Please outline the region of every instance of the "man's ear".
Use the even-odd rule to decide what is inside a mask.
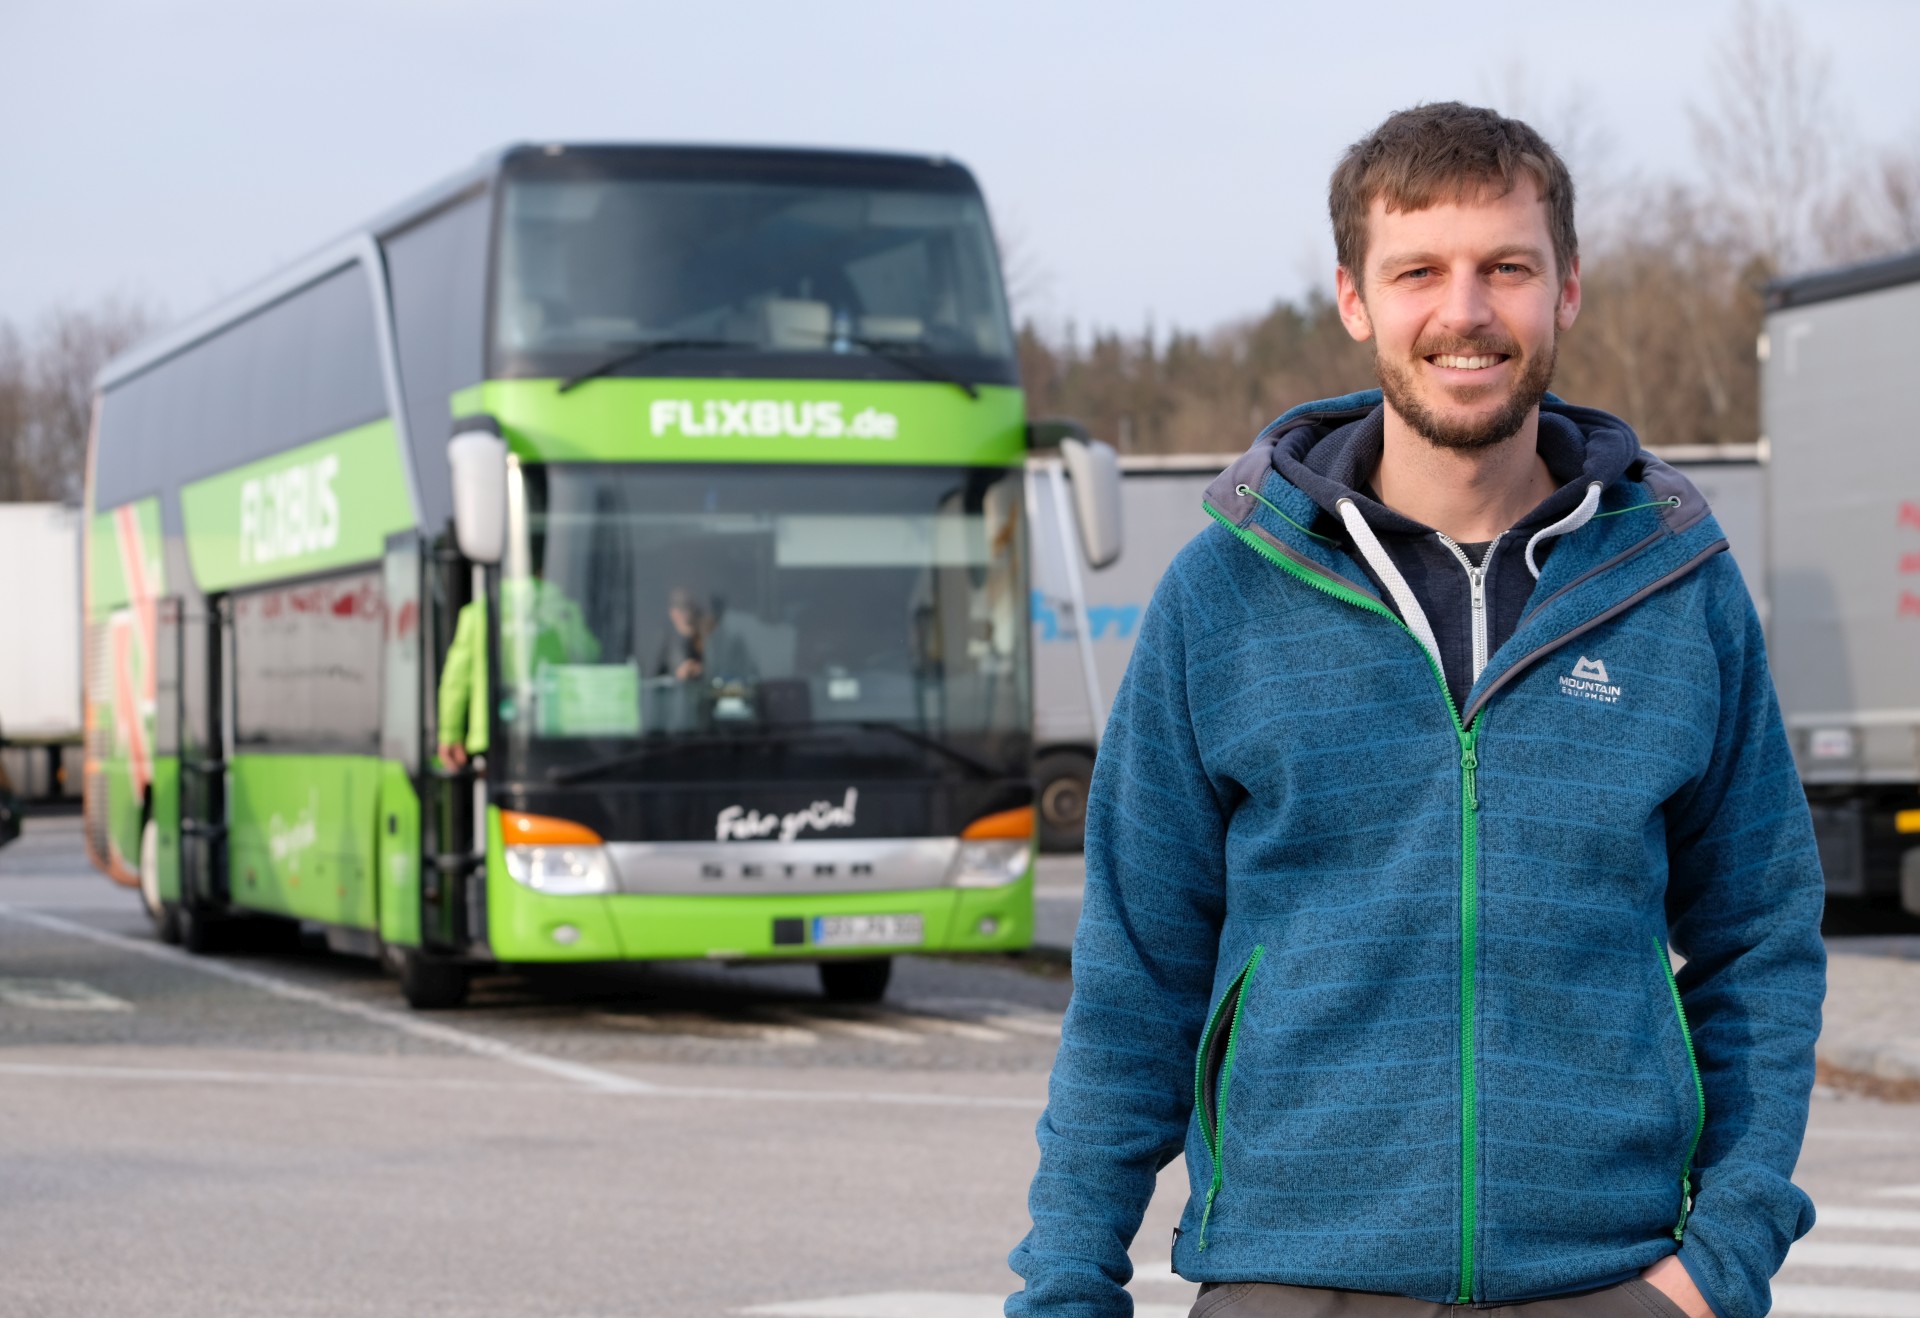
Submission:
[[[1374,336],[1368,312],[1357,283],[1346,267],[1342,265],[1336,268],[1336,300],[1343,326],[1355,341],[1366,342]]]
[[[1581,304],[1580,261],[1576,255],[1571,262],[1568,272],[1561,284],[1559,300],[1556,310],[1556,325],[1560,333],[1570,329],[1577,317]]]

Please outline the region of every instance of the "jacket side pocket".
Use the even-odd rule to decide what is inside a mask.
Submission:
[[[1264,945],[1256,945],[1212,1012],[1201,1041],[1196,1063],[1195,1108],[1212,1165],[1197,1245],[1200,1250],[1206,1249],[1206,1233],[1214,1201],[1223,1183],[1224,1122],[1244,999],[1251,978],[1264,955]]]
[[[1680,1172],[1680,1209],[1671,1233],[1676,1242],[1683,1242],[1686,1223],[1692,1207],[1691,1167],[1703,1134],[1706,1117],[1706,1101],[1689,1022],[1673,970],[1667,946],[1656,936],[1654,940],[1656,953],[1671,999],[1672,1006],[1685,1048],[1695,1103],[1696,1118],[1686,1157]]]

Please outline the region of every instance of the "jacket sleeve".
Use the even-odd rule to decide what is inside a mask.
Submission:
[[[1678,975],[1705,1096],[1706,1119],[1694,1162],[1692,1213],[1685,1219],[1679,1257],[1720,1318],[1763,1318],[1770,1308],[1769,1280],[1814,1219],[1811,1201],[1790,1179],[1806,1127],[1825,980],[1825,955],[1819,929],[1825,888],[1806,801],[1788,743],[1766,661],[1760,625],[1734,564],[1724,554],[1701,570],[1721,674],[1719,712],[1710,766],[1668,805],[1669,879],[1667,905],[1671,942],[1687,962]]]
[[[469,702],[472,698],[477,650],[485,644],[483,605],[474,600],[463,606],[457,616],[455,633],[445,657],[439,684],[437,706],[437,739],[442,744],[458,744],[465,747],[468,741]]]
[[[1154,1188],[1157,1172],[1180,1152],[1191,1115],[1194,1057],[1211,989],[1224,904],[1224,839],[1227,813],[1204,769],[1192,724],[1193,679],[1181,610],[1183,554],[1157,588],[1106,727],[1088,800],[1085,898],[1072,953],[1074,986],[1038,1132],[1040,1162],[1028,1196],[1033,1227],[1009,1257],[1010,1266],[1027,1284],[1006,1303],[1007,1315],[1125,1316],[1131,1313],[1129,1248]]]

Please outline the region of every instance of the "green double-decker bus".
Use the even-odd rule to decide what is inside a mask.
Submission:
[[[505,150],[102,372],[88,473],[86,835],[96,865],[139,891],[159,934],[198,952],[317,926],[337,950],[386,958],[415,1007],[459,1004],[475,966],[683,958],[815,960],[829,997],[879,998],[896,952],[1017,950],[1032,937],[1031,681],[1023,462],[1029,444],[1011,334],[985,207],[969,171],[946,158],[795,150],[546,145]]]

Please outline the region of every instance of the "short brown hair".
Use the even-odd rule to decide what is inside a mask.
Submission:
[[[1579,252],[1574,220],[1574,186],[1568,168],[1550,145],[1529,125],[1485,108],[1443,101],[1393,113],[1367,137],[1350,146],[1331,175],[1329,204],[1338,261],[1358,283],[1366,248],[1368,214],[1375,199],[1383,199],[1388,211],[1405,212],[1491,193],[1497,197],[1510,193],[1523,175],[1533,178],[1544,202],[1559,274],[1566,275]]]

